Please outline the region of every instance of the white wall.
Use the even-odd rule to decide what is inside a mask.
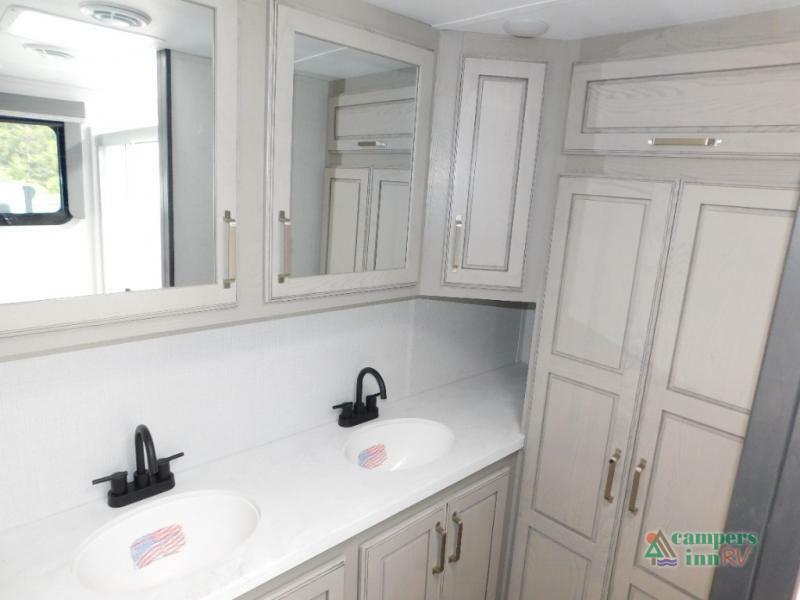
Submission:
[[[90,501],[102,502],[106,486],[91,486],[90,480],[121,469],[134,470],[133,435],[136,424],[145,423],[150,427],[160,456],[185,450],[186,456],[175,463],[176,472],[333,421],[336,415],[330,405],[353,398],[357,371],[366,364],[376,367],[386,379],[390,400],[515,362],[522,309],[419,299],[210,330],[0,363],[0,530],[18,526]]]

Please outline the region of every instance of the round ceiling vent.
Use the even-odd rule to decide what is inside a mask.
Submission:
[[[545,22],[533,20],[509,20],[504,23],[503,27],[506,33],[515,37],[528,38],[533,38],[541,36],[548,31],[549,25]]]
[[[53,58],[63,60],[69,60],[74,58],[74,55],[67,50],[59,47],[47,45],[31,43],[27,43],[22,46],[27,50],[37,53],[41,56],[48,58]]]
[[[130,28],[140,28],[145,27],[150,24],[151,20],[150,16],[145,13],[138,10],[127,7],[117,5],[102,3],[88,2],[80,5],[82,13],[92,18],[105,24]]]

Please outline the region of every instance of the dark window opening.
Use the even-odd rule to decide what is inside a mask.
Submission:
[[[65,223],[71,219],[68,207],[64,127],[63,122],[16,118],[0,115],[0,226],[39,225],[56,225]]]

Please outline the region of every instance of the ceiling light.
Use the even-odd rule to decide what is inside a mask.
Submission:
[[[25,49],[36,53],[44,57],[65,60],[74,59],[74,56],[67,50],[63,48],[41,44],[34,44],[30,43],[22,45]]]
[[[118,26],[130,28],[138,28],[145,27],[150,24],[151,20],[150,16],[145,13],[135,9],[111,4],[89,2],[79,5],[83,14],[103,23]]]
[[[533,38],[541,36],[548,31],[549,26],[546,22],[531,20],[507,20],[503,26],[505,32],[512,36],[524,38]]]
[[[133,51],[155,48],[158,40],[129,30],[123,31],[118,29],[20,7],[9,7],[0,24],[0,28],[6,29],[9,34],[40,44],[81,51],[108,52],[112,50]]]

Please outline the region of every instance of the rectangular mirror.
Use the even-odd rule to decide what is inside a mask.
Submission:
[[[276,56],[273,215],[272,271],[268,276],[273,297],[336,292],[415,283],[417,275],[429,121],[431,52],[404,43],[279,5]]]
[[[0,252],[5,258],[0,295],[0,307],[36,301],[122,295],[148,291],[136,301],[144,312],[193,304],[190,294],[172,294],[166,305],[153,300],[155,291],[222,287],[231,278],[224,255],[229,241],[223,214],[233,214],[231,201],[220,202],[218,172],[218,157],[231,150],[218,136],[217,119],[222,101],[217,91],[220,82],[219,43],[227,44],[229,26],[219,27],[231,17],[228,0],[211,0],[207,2],[126,0],[124,4],[67,0],[0,0]],[[119,304],[91,312],[94,318],[129,312]],[[47,318],[29,321],[32,326],[50,325],[59,319]],[[75,315],[86,314],[73,302]]]
[[[295,43],[292,143],[291,214],[297,239],[306,241],[292,246],[292,277],[351,273],[368,270],[405,268],[408,241],[411,155],[416,102],[417,66],[297,33]],[[354,152],[353,156],[343,156],[343,152]]]

